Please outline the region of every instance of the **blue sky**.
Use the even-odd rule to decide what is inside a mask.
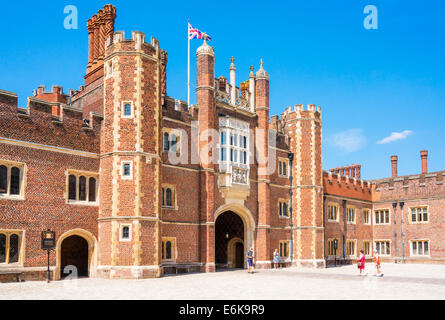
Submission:
[[[362,163],[362,176],[367,179],[391,176],[390,155],[399,155],[399,175],[420,173],[420,150],[429,149],[429,172],[445,169],[444,125],[445,111],[445,63],[444,24],[445,2],[439,0],[421,1],[374,0],[298,1],[194,1],[193,5],[183,1],[19,1],[3,3],[0,18],[0,28],[2,35],[0,62],[0,89],[19,93],[19,105],[25,107],[26,99],[38,85],[61,85],[67,90],[82,85],[88,56],[86,20],[106,3],[110,2],[117,7],[116,30],[124,30],[129,38],[132,30],[139,30],[158,39],[162,48],[169,52],[168,75],[168,94],[178,99],[186,100],[187,58],[187,18],[196,27],[212,35],[216,56],[216,76],[227,75],[231,56],[235,57],[238,84],[248,78],[250,64],[257,69],[261,57],[270,76],[270,95],[271,115],[283,112],[286,106],[312,103],[322,107],[323,129],[323,162],[325,169],[355,163]],[[62,11],[66,5],[76,5],[79,15],[79,30],[66,30],[63,26],[65,15]],[[366,30],[363,25],[364,7],[370,3],[378,8],[378,30]],[[202,41],[192,40],[192,83],[196,82],[194,52]],[[394,139],[388,139],[394,131]]]

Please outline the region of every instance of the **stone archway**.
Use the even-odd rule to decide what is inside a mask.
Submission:
[[[91,277],[96,275],[96,260],[97,262],[96,253],[97,241],[93,234],[83,229],[75,229],[66,232],[60,236],[57,242],[56,255],[56,267],[54,279],[59,280],[63,277],[63,268],[67,265],[75,265],[78,270],[78,277],[85,276]]]
[[[242,249],[243,264],[244,268],[246,265],[246,261],[245,257],[248,249],[254,246],[254,242],[255,222],[252,215],[249,210],[240,204],[234,203],[224,205],[218,208],[215,213],[215,261],[216,265],[230,267],[236,267],[242,265],[236,261],[241,257],[240,249]],[[218,233],[220,237],[221,230],[218,227],[218,221],[221,216],[227,214],[232,215],[233,219],[237,226],[236,230],[229,230],[229,237],[224,245],[225,247],[226,253],[223,257],[218,252],[218,247],[221,248],[221,239],[218,243]],[[239,230],[240,225],[243,230]],[[221,261],[222,257],[225,261]],[[238,248],[238,254],[237,251],[237,246]]]

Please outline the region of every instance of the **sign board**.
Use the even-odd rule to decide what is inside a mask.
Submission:
[[[42,232],[42,240],[41,245],[43,250],[50,250],[55,248],[55,232],[53,231],[48,230]]]

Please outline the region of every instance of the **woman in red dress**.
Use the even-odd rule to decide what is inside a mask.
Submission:
[[[365,264],[365,258],[364,251],[362,250],[360,250],[360,256],[358,260],[358,267],[360,271],[360,274],[361,276],[363,272],[364,274]]]

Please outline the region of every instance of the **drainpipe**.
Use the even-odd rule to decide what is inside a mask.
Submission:
[[[397,202],[392,203],[392,204],[394,211],[394,239],[395,257],[395,264],[397,264],[397,228],[396,224],[397,218],[396,214],[397,210]]]
[[[405,261],[405,253],[404,240],[403,223],[404,222],[403,215],[404,217],[403,212],[404,202],[399,202],[399,204],[401,208],[401,231],[402,249],[402,262],[404,265]]]
[[[323,199],[323,244],[325,263],[325,268],[329,267],[328,266],[328,262],[327,258],[328,254],[326,252],[326,223],[325,225],[326,219],[326,207],[325,209],[326,203],[326,197],[324,194]]]
[[[346,200],[342,200],[343,212],[343,229],[342,233],[343,245],[343,260],[344,264],[346,264],[345,251],[345,242],[346,224]]]
[[[289,209],[290,217],[289,215],[290,221],[290,225],[289,223],[290,229],[290,258],[291,268],[293,264],[293,211],[292,200],[293,194],[293,190],[292,186],[293,178],[293,164],[294,154],[292,153],[288,153],[288,157],[290,166],[290,172],[289,181],[290,185],[289,194]]]

